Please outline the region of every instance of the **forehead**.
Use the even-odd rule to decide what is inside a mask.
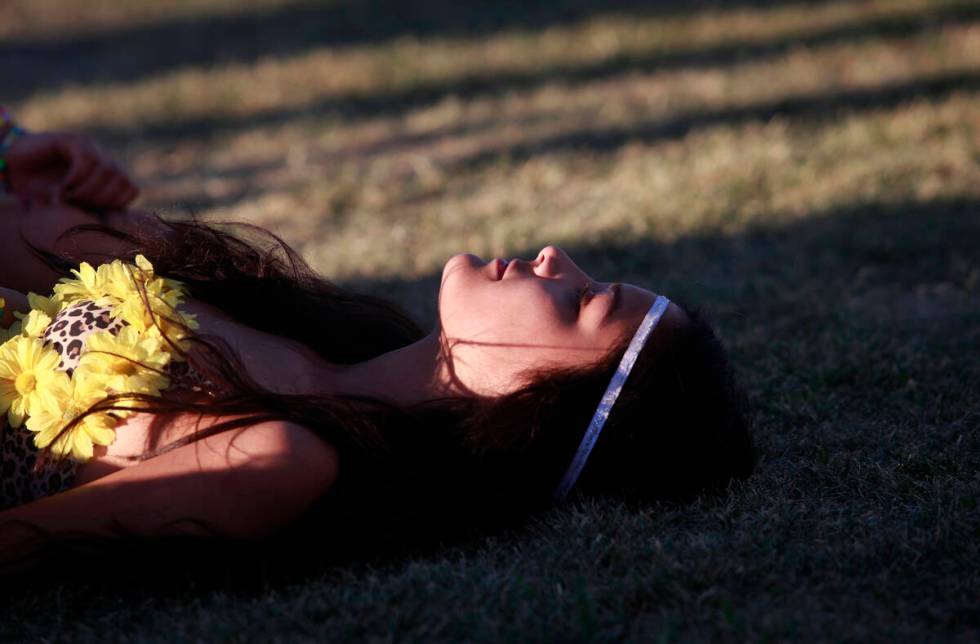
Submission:
[[[621,337],[634,334],[651,306],[655,301],[659,294],[639,286],[623,283],[620,288],[620,301],[606,321],[608,328]],[[675,328],[686,323],[687,317],[683,309],[675,303],[671,302],[658,323],[657,328],[666,327]]]
[[[637,327],[657,297],[658,294],[635,285],[623,283],[620,288],[620,300],[614,312],[613,319],[632,324]]]

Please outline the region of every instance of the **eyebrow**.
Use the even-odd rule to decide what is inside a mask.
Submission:
[[[616,283],[610,287],[613,297],[613,301],[606,311],[599,324],[604,324],[607,320],[617,309],[621,305],[622,299],[621,291],[622,285],[621,283]]]

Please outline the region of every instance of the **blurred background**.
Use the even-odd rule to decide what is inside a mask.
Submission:
[[[280,234],[332,281],[397,299],[425,324],[433,323],[440,268],[455,253],[531,258],[545,244],[558,243],[598,279],[628,281],[704,307],[715,321],[751,400],[762,466],[747,488],[730,500],[637,514],[604,504],[559,513],[511,544],[490,541],[470,559],[452,553],[376,575],[349,572],[280,600],[165,602],[153,594],[137,606],[127,597],[51,589],[49,604],[85,617],[72,631],[36,609],[46,599],[23,598],[0,623],[0,634],[29,633],[32,641],[94,637],[84,624],[98,613],[108,629],[141,628],[163,640],[226,637],[241,623],[259,641],[331,627],[353,639],[470,639],[478,631],[488,640],[684,640],[891,639],[906,641],[977,639],[980,412],[975,399],[980,359],[980,2],[959,0],[495,1],[404,0],[0,0],[0,98],[29,130],[76,130],[94,136],[131,170],[143,190],[138,206],[171,216],[254,222]]]

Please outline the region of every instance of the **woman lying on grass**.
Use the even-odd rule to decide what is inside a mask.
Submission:
[[[437,327],[427,334],[392,303],[343,290],[316,275],[286,244],[256,227],[219,228],[192,221],[169,221],[126,207],[137,194],[130,180],[92,144],[76,136],[22,133],[6,139],[7,199],[0,204],[0,294],[5,301],[0,354],[3,477],[0,501],[0,560],[22,560],[43,546],[78,538],[131,543],[165,534],[199,535],[225,543],[256,543],[297,528],[320,535],[366,526],[396,542],[416,531],[438,534],[461,525],[492,525],[548,507],[571,493],[680,501],[749,476],[754,466],[753,448],[724,352],[711,329],[697,314],[638,286],[592,280],[560,249],[548,245],[534,259],[485,262],[468,253],[451,257],[442,271]]]

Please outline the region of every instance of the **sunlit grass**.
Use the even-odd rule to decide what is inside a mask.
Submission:
[[[888,98],[839,122],[834,112],[847,110],[854,94],[904,86],[912,99],[916,85],[980,69],[980,22],[926,25],[900,37],[871,33],[839,42],[787,48],[760,59],[635,71],[626,66],[609,74],[575,81],[548,80],[456,98],[453,80],[536,69],[572,69],[611,58],[694,50],[735,41],[752,44],[888,16],[926,15],[922,3],[821,5],[810,12],[796,6],[767,11],[743,9],[660,19],[608,16],[539,33],[500,34],[481,39],[408,40],[232,66],[186,71],[112,88],[74,88],[32,98],[21,107],[26,119],[53,127],[76,125],[128,134],[123,149],[147,187],[145,205],[156,208],[190,208],[202,214],[267,223],[305,250],[316,266],[330,275],[416,275],[432,270],[460,247],[487,254],[504,254],[551,241],[572,242],[582,234],[670,237],[708,229],[738,230],[749,222],[885,196],[927,198],[939,188],[972,195],[977,104],[970,95],[935,97],[943,109]],[[380,91],[394,94],[394,108],[380,114],[296,109],[330,96],[356,96]],[[430,100],[398,108],[399,91],[444,82],[444,91]],[[179,125],[171,139],[140,141],[140,130],[163,119]],[[819,105],[798,119],[774,117],[785,103]],[[206,114],[212,127],[180,133],[179,122]],[[278,110],[288,115],[270,124],[246,116]],[[928,137],[929,127],[950,128],[950,136]],[[219,114],[235,119],[233,128],[223,128]]]
[[[681,55],[716,48],[734,58],[755,46],[788,41],[787,48],[792,49],[792,40],[828,30],[853,28],[872,21],[924,18],[924,32],[932,34],[932,42],[943,39],[929,24],[927,13],[944,7],[970,9],[970,2],[904,0],[886,3],[817,3],[812,7],[796,5],[768,10],[742,8],[666,17],[607,14],[540,33],[516,29],[478,39],[453,37],[401,38],[378,44],[317,49],[283,58],[271,56],[250,64],[230,64],[208,69],[180,69],[133,83],[99,84],[37,96],[20,107],[23,113],[52,127],[111,125],[115,127],[160,122],[177,123],[190,117],[254,114],[269,110],[304,108],[324,98],[396,93],[439,84],[448,86],[476,78],[493,78],[500,75],[530,76],[578,69],[611,61],[642,62],[648,57]],[[920,57],[895,46],[885,53],[893,59],[879,61],[877,56],[855,57],[845,47],[837,57],[861,68],[873,63],[880,71],[898,71],[894,64],[911,62]],[[823,80],[810,73],[795,76],[817,83]]]
[[[90,35],[121,28],[130,28],[163,20],[192,19],[216,15],[257,14],[292,5],[310,4],[308,0],[206,0],[169,0],[165,2],[147,2],[143,0],[10,0],[4,3],[4,20],[0,22],[0,42],[15,42],[40,38],[53,39],[66,36]]]

